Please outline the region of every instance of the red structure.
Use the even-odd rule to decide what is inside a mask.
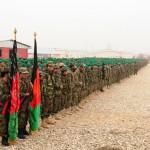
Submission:
[[[10,58],[10,55],[12,51],[13,45],[13,40],[7,40],[3,41],[0,41],[0,58],[7,59],[5,58]],[[31,46],[27,45],[17,41],[17,57],[20,58],[28,58],[28,49],[31,49]]]

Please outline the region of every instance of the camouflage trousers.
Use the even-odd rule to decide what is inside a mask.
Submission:
[[[78,104],[79,97],[78,96],[78,91],[73,91],[72,96],[72,106],[74,106]]]
[[[66,105],[67,97],[67,95],[66,94],[62,94],[61,99],[61,109],[64,109]]]
[[[79,98],[78,102],[79,104],[82,100],[83,99],[86,97],[86,90],[82,88],[83,89],[80,89],[79,93],[78,91]]]
[[[26,127],[29,117],[29,108],[27,107],[21,107],[18,114],[18,127],[19,129],[23,128],[27,128]]]
[[[52,96],[50,97],[44,97],[44,101],[42,102],[41,115],[42,120],[44,118],[48,118],[53,112],[53,97]]]
[[[9,115],[4,115],[0,114],[0,136],[4,136],[8,134],[8,125]]]
[[[92,87],[91,83],[89,83],[87,89],[88,91],[88,95],[92,93]]]
[[[103,83],[104,84],[102,80],[100,80],[99,83],[99,89],[100,91],[103,87]]]
[[[138,69],[135,69],[134,71],[134,75],[137,75]]]
[[[62,109],[61,96],[62,95],[54,95],[54,99],[53,103],[54,101],[53,106],[53,113],[57,113],[58,112]]]
[[[63,93],[62,98],[62,107],[65,108],[69,108],[71,106],[72,100],[72,90],[68,90],[68,92]]]
[[[91,93],[94,92],[94,83],[92,81],[91,86]]]
[[[83,90],[80,86],[78,93],[78,97],[77,104],[81,102],[83,94],[82,92]]]
[[[93,92],[97,90],[98,89],[98,85],[97,82],[94,82],[93,85]]]
[[[66,106],[64,107],[69,108],[72,104],[72,100],[73,96],[72,93],[73,95],[72,89],[67,95],[67,99]]]

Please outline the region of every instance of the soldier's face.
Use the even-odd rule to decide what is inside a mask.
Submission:
[[[48,70],[53,71],[55,69],[51,66],[48,66]]]
[[[27,73],[23,73],[21,76],[22,78],[27,79],[28,75]]]
[[[62,74],[67,75],[69,73],[66,71]]]
[[[10,73],[8,73],[7,76],[7,78],[10,78]]]
[[[41,82],[44,78],[43,76],[40,76],[40,77]]]
[[[1,65],[4,66],[6,64],[3,62],[1,62]]]
[[[57,70],[55,67],[54,72],[58,72],[58,68]]]

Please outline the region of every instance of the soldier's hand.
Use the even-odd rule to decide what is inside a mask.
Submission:
[[[60,88],[63,89],[63,85],[60,85]]]
[[[80,82],[80,86],[82,87],[83,86],[83,82]]]
[[[31,94],[27,93],[24,95],[28,96]]]

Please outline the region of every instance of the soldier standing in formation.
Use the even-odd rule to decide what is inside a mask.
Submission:
[[[0,135],[2,138],[2,145],[9,146],[8,139],[8,127],[9,115],[10,103],[9,105],[10,101],[10,88],[11,90],[9,79],[10,81],[10,77],[9,68],[4,67],[2,71],[1,72],[0,88]],[[8,103],[7,110],[5,106],[8,101]]]
[[[21,67],[19,73],[20,71],[20,107],[18,115],[18,138],[23,139],[25,139],[25,135],[29,135],[29,134],[26,129],[27,124],[29,117],[29,102],[31,101],[32,97],[32,86],[30,82],[28,81],[28,77],[29,73],[26,67]]]
[[[65,115],[69,115],[73,113],[78,111],[83,108],[81,104],[84,104],[84,98],[90,94],[99,90],[102,92],[104,91],[103,89],[107,84],[108,88],[112,83],[118,82],[122,79],[128,77],[133,74],[137,74],[138,70],[147,64],[147,62],[143,61],[139,63],[124,64],[108,64],[110,65],[92,63],[87,66],[83,63],[79,63],[78,67],[73,63],[69,63],[68,68],[62,63],[54,63],[50,61],[44,66],[46,67],[41,68],[40,74],[41,92],[41,116],[42,122],[41,126],[44,128],[49,128],[48,124],[56,124],[55,120],[61,119]],[[29,72],[31,67],[25,68],[27,67],[22,67],[18,70],[20,70],[20,97],[21,103],[18,116],[19,122],[19,126],[18,128],[19,132],[18,137],[24,140],[29,133],[26,128],[29,117],[29,103],[32,98],[32,86],[29,81],[31,77]],[[5,63],[1,63],[1,68],[0,72],[1,76],[0,83],[0,136],[2,136],[2,145],[9,146],[8,139],[8,130],[9,108],[10,104],[8,103],[7,109],[4,109],[5,102],[10,100],[10,90],[11,88],[9,82],[9,68],[5,67]]]

